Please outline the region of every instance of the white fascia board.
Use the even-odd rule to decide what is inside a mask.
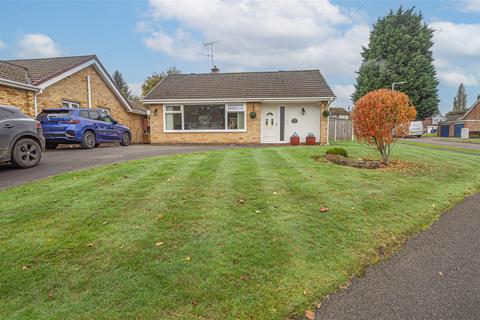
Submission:
[[[332,101],[336,98],[333,97],[294,97],[290,98],[233,98],[211,99],[144,99],[143,102],[145,104],[181,104],[204,103],[216,102],[220,103],[241,102],[276,102],[280,103],[293,102],[311,102]]]
[[[11,87],[13,87],[28,90],[36,92],[38,92],[42,89],[41,88],[33,85],[30,85],[6,79],[0,78],[0,84],[3,85]]]
[[[92,59],[88,61],[59,75],[40,84],[39,87],[42,89],[44,89],[51,85],[88,67],[93,65],[109,88],[113,91],[115,95],[120,101],[128,112],[131,112],[139,114],[146,115],[146,112],[141,111],[132,109],[129,104],[126,100],[121,94],[118,89],[111,80],[107,73],[97,61],[96,59]]]

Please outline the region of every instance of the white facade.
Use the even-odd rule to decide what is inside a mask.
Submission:
[[[299,136],[302,143],[305,142],[306,136],[310,133],[314,134],[318,143],[320,139],[320,122],[321,116],[319,103],[266,103],[262,104],[261,121],[261,143],[289,143],[291,136],[295,133]]]

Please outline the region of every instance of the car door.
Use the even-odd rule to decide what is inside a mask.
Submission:
[[[113,119],[109,116],[103,113],[100,113],[100,120],[102,128],[103,133],[106,141],[118,141],[119,139],[119,135],[115,126],[115,123]]]
[[[12,118],[12,113],[6,110],[0,110],[0,160],[9,158],[8,155],[8,151],[10,143],[14,137],[17,131],[15,122]]]
[[[89,119],[91,120],[96,130],[97,142],[105,142],[109,140],[108,138],[107,125],[103,120],[102,122],[102,114],[99,112],[95,110],[88,110]]]

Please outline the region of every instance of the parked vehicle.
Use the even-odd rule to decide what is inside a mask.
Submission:
[[[424,128],[423,123],[422,121],[414,121],[410,123],[409,130],[409,136],[412,136],[421,137],[424,132]]]
[[[22,168],[27,168],[35,166],[40,162],[43,150],[45,146],[45,141],[42,132],[42,128],[39,122],[30,118],[21,112],[18,108],[11,106],[6,106],[0,105],[0,162],[11,162],[15,167]]]
[[[42,126],[47,149],[54,149],[60,144],[80,144],[82,148],[90,149],[96,147],[101,143],[119,142],[123,146],[129,146],[132,136],[129,128],[120,124],[101,110],[97,109],[75,108],[56,108],[54,109],[45,109],[38,115],[37,120],[39,120]]]

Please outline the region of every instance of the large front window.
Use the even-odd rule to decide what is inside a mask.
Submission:
[[[166,106],[164,108],[165,131],[188,131],[192,132],[219,131],[245,131],[246,113],[245,104],[210,104],[208,105],[188,105]]]

